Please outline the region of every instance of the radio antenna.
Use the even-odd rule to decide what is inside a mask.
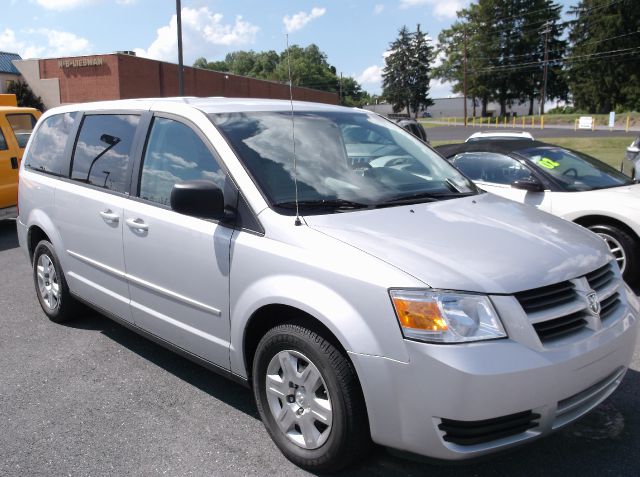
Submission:
[[[289,35],[286,34],[287,60],[289,87],[290,99],[291,115],[292,135],[293,155],[293,172],[295,195],[295,211],[296,217],[294,222],[296,226],[302,225],[299,214],[298,186],[297,179],[297,157],[296,153],[295,130],[294,108],[293,97],[291,67],[289,43]]]

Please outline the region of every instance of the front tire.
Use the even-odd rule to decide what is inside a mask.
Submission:
[[[269,330],[258,344],[253,363],[253,389],[259,413],[269,434],[283,454],[296,465],[313,472],[334,472],[360,459],[366,452],[370,444],[369,427],[364,401],[356,373],[348,359],[335,347],[320,335],[303,327],[292,324],[284,324]]]
[[[588,229],[599,235],[605,242],[614,256],[624,278],[627,283],[635,283],[638,279],[638,245],[635,239],[628,233],[620,228],[613,225],[604,224],[588,226]]]
[[[63,272],[60,263],[51,243],[46,240],[43,240],[38,243],[34,252],[33,261],[33,276],[37,297],[44,312],[50,320],[57,323],[61,323],[69,321],[75,317],[74,313],[77,309],[77,302],[72,296],[70,292]]]

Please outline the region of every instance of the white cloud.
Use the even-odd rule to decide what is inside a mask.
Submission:
[[[458,11],[467,6],[470,2],[470,0],[400,0],[399,8],[404,9],[422,6],[431,6],[435,16],[439,18],[455,18]]]
[[[361,74],[357,76],[356,80],[362,84],[367,84],[380,85],[382,78],[382,70],[383,68],[377,65],[373,65],[366,68]]]
[[[34,0],[38,5],[48,10],[60,11],[69,10],[80,7],[84,7],[98,3],[101,0]],[[115,3],[122,5],[130,5],[135,3],[139,0],[115,0]]]
[[[217,56],[229,47],[235,47],[253,43],[259,28],[237,16],[234,23],[223,23],[223,15],[210,11],[208,7],[194,8],[183,7],[182,12],[182,28],[185,63],[192,63],[196,58],[201,57],[211,58]],[[161,27],[157,31],[157,37],[147,49],[139,48],[134,49],[137,55],[150,58],[175,62],[177,58],[177,18],[175,14],[171,18],[169,24]]]
[[[95,0],[36,0],[36,3],[42,7],[49,10],[67,10],[83,6],[86,6],[95,3]]]
[[[452,89],[453,85],[451,82],[444,81],[432,79],[430,83],[429,97],[433,99],[453,97]]]
[[[29,58],[44,57],[57,57],[79,55],[90,53],[91,45],[89,41],[70,32],[44,28],[21,30],[20,33],[29,40],[20,40],[12,29],[7,28],[3,31],[0,31],[0,43],[6,51],[15,52],[25,59]]]
[[[283,18],[283,22],[285,26],[285,30],[290,33],[299,30],[312,20],[319,17],[323,16],[326,12],[326,8],[321,8],[315,7],[308,13],[302,11],[295,14],[291,16],[285,15]]]
[[[382,4],[376,4],[374,7],[373,12],[375,15],[379,15],[384,9],[384,5]]]

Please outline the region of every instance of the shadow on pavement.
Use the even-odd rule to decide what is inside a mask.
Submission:
[[[563,476],[567,475],[598,476],[605,474],[618,475],[634,475],[640,465],[640,410],[640,373],[630,369],[620,388],[607,400],[586,416],[552,435],[518,448],[469,463],[452,463],[399,456],[375,447],[368,459],[336,475],[349,476],[409,476],[426,475],[447,477],[464,475],[475,476]],[[88,311],[86,316],[67,325],[79,329],[96,330],[152,363],[219,400],[254,418],[259,419],[252,394],[248,389],[171,352],[132,331],[93,311]]]
[[[254,418],[260,419],[254,403],[252,392],[241,385],[211,371],[139,335],[133,331],[92,310],[88,309],[86,315],[64,325],[72,328],[98,331],[129,350],[195,387],[223,402]]]
[[[19,247],[16,228],[16,224],[15,220],[9,219],[0,219],[0,252],[11,249]]]

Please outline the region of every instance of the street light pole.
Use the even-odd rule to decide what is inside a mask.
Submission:
[[[179,96],[184,96],[184,82],[183,78],[184,74],[183,63],[182,31],[181,12],[181,0],[176,0],[177,27],[178,47],[178,82]]]

